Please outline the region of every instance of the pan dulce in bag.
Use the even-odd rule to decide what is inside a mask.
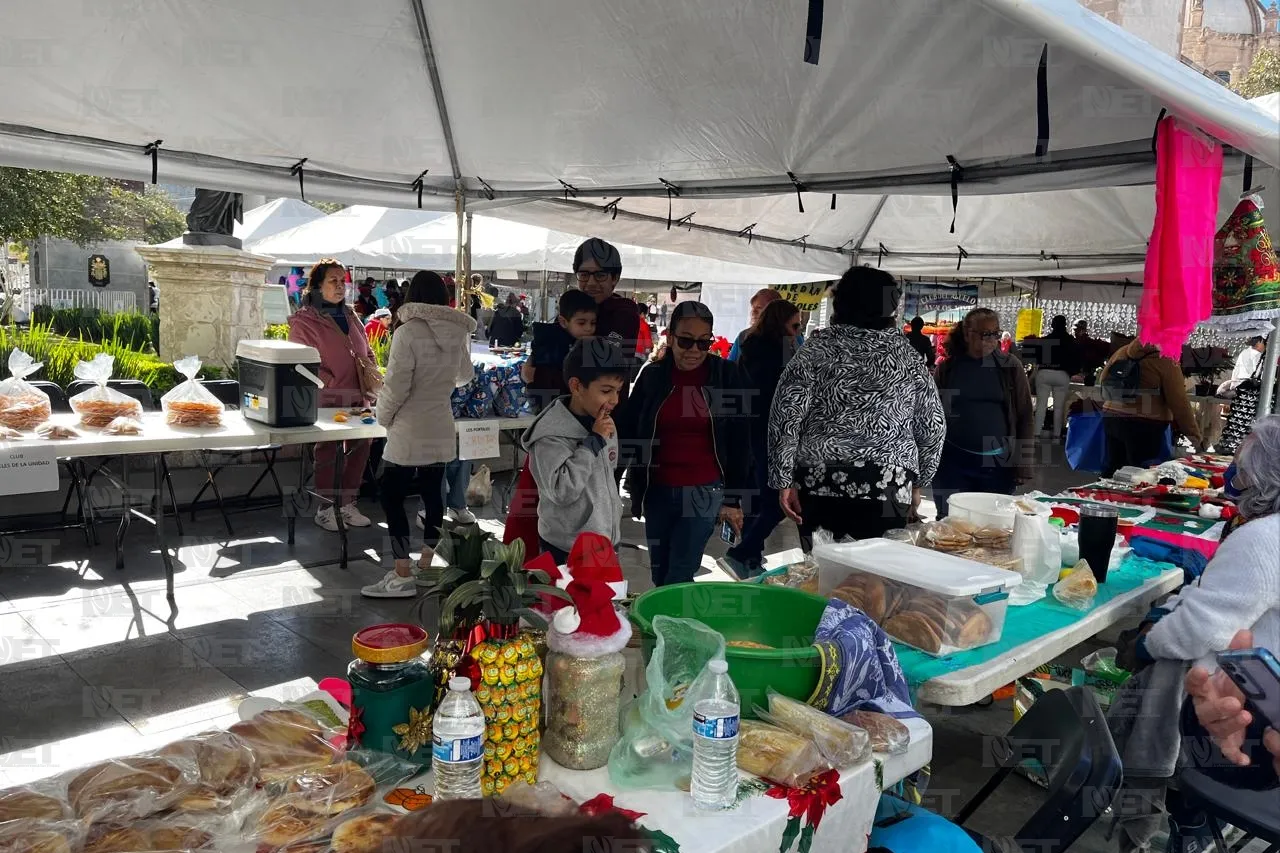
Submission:
[[[174,362],[174,368],[187,379],[161,397],[161,405],[169,425],[187,427],[221,427],[221,419],[224,408],[222,403],[196,379],[202,366],[197,356],[188,356]]]
[[[142,405],[135,399],[109,386],[114,364],[113,356],[101,352],[91,360],[78,362],[74,369],[74,374],[77,379],[93,382],[93,387],[70,398],[69,402],[73,412],[80,416],[81,426],[100,428],[108,426],[115,419],[121,417],[140,419],[143,413]]]
[[[33,430],[48,420],[51,414],[50,398],[41,390],[27,382],[24,378],[37,372],[44,364],[36,362],[22,350],[14,349],[10,355],[8,363],[10,377],[0,382],[0,425],[14,430],[27,431]]]

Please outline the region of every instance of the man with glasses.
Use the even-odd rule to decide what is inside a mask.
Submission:
[[[611,340],[634,365],[636,361],[640,325],[639,306],[634,300],[615,293],[622,271],[621,257],[616,247],[602,239],[592,237],[583,242],[575,252],[573,267],[578,287],[592,297],[597,302],[596,335]],[[619,405],[627,399],[628,386],[623,386]]]

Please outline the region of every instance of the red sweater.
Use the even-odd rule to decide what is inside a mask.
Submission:
[[[694,371],[673,370],[673,389],[659,411],[656,424],[655,482],[668,487],[682,487],[707,485],[721,480],[722,476],[716,456],[710,415],[702,389],[709,377],[706,363]]]

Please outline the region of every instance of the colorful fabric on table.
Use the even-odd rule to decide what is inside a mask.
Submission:
[[[857,710],[872,710],[900,718],[919,717],[910,702],[910,691],[892,642],[882,629],[862,611],[843,601],[833,599],[829,601],[816,630],[814,644],[820,654],[821,670],[819,683],[808,703],[836,717]]]
[[[1280,315],[1280,263],[1265,225],[1261,210],[1253,196],[1241,200],[1214,239],[1213,297],[1213,315],[1206,323],[1238,333],[1267,332],[1272,329],[1274,320]]]
[[[1162,527],[1148,526],[1143,525],[1134,530],[1130,537],[1131,541],[1139,537],[1166,543],[1199,552],[1207,558],[1212,558],[1220,545],[1220,539],[1205,538],[1195,533]],[[1207,525],[1203,532],[1210,532],[1218,522],[1203,522]],[[1155,525],[1155,520],[1149,524]]]
[[[1134,554],[1140,557],[1158,562],[1169,563],[1184,569],[1184,584],[1192,583],[1199,578],[1208,562],[1207,556],[1200,550],[1161,540],[1146,531],[1137,530],[1130,539],[1130,545]]]
[[[1139,339],[1145,344],[1155,344],[1163,354],[1175,358],[1197,324],[1212,315],[1212,269],[1209,248],[1213,243],[1217,225],[1217,215],[1223,160],[1222,146],[1173,116],[1161,120],[1157,128],[1156,153],[1155,217],[1144,268],[1142,299],[1138,313]]]
[[[1165,511],[1193,514],[1199,509],[1201,499],[1200,495],[1172,493],[1165,485],[1130,489],[1090,488],[1085,487],[1068,489],[1068,493],[1077,497],[1088,500],[1153,507]]]

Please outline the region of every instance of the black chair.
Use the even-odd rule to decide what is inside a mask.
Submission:
[[[1179,786],[1185,800],[1204,811],[1210,819],[1218,853],[1228,853],[1228,847],[1222,835],[1222,823],[1234,826],[1246,834],[1229,849],[1234,853],[1242,850],[1255,838],[1269,844],[1264,853],[1280,853],[1280,793],[1274,789],[1267,791],[1248,791],[1229,787],[1207,776],[1199,770],[1186,770],[1179,776]]]
[[[265,478],[270,477],[276,492],[276,498],[283,507],[284,496],[274,466],[281,446],[272,444],[199,451],[200,460],[207,478],[191,502],[190,518],[195,521],[198,502],[207,489],[212,491],[215,502],[229,536],[235,535],[216,478],[221,471],[237,463],[243,455],[260,455],[265,467],[244,495],[239,498],[246,507]],[[241,401],[239,383],[235,380],[201,380],[201,384],[231,410],[239,410]]]
[[[997,771],[953,819],[962,826],[1015,768],[1027,761],[1036,762],[1045,773],[1049,787],[1046,801],[1011,839],[991,839],[969,832],[984,850],[1014,850],[1029,853],[1061,853],[1069,848],[1094,822],[1109,810],[1123,780],[1122,763],[1104,716],[1092,692],[1081,686],[1062,690],[1050,690],[1040,697],[1004,738],[997,742]]]
[[[65,469],[71,481],[66,492],[61,512],[61,526],[65,528],[79,527],[84,531],[87,545],[97,544],[96,531],[93,526],[91,509],[87,504],[84,497],[84,468],[82,460],[75,458],[59,458],[59,462]],[[56,414],[71,412],[66,392],[56,383],[46,380],[28,380],[29,384],[49,396],[51,411]],[[73,525],[66,522],[66,511],[73,494],[77,500],[77,520]]]
[[[139,380],[121,379],[112,379],[107,383],[108,387],[138,401],[144,411],[153,411],[158,408],[156,400],[149,387]],[[161,454],[159,460],[176,524],[179,536],[184,535],[178,504],[166,455]],[[82,471],[85,475],[83,479],[83,487],[87,489],[99,473],[109,476],[106,468],[116,457],[103,457],[91,460],[93,467],[89,467],[90,460],[81,460]],[[97,384],[87,380],[75,380],[65,389],[68,400],[78,394],[93,388]],[[128,494],[123,494],[121,499],[125,502],[124,511],[128,515]],[[161,495],[156,495],[154,508],[158,510]],[[64,517],[70,496],[64,500],[63,511]],[[123,485],[118,479],[115,483],[123,489]]]
[[[40,390],[50,398],[52,413],[67,413],[71,411],[68,401],[68,396],[64,390],[54,382],[45,380],[28,380],[28,384]]]

